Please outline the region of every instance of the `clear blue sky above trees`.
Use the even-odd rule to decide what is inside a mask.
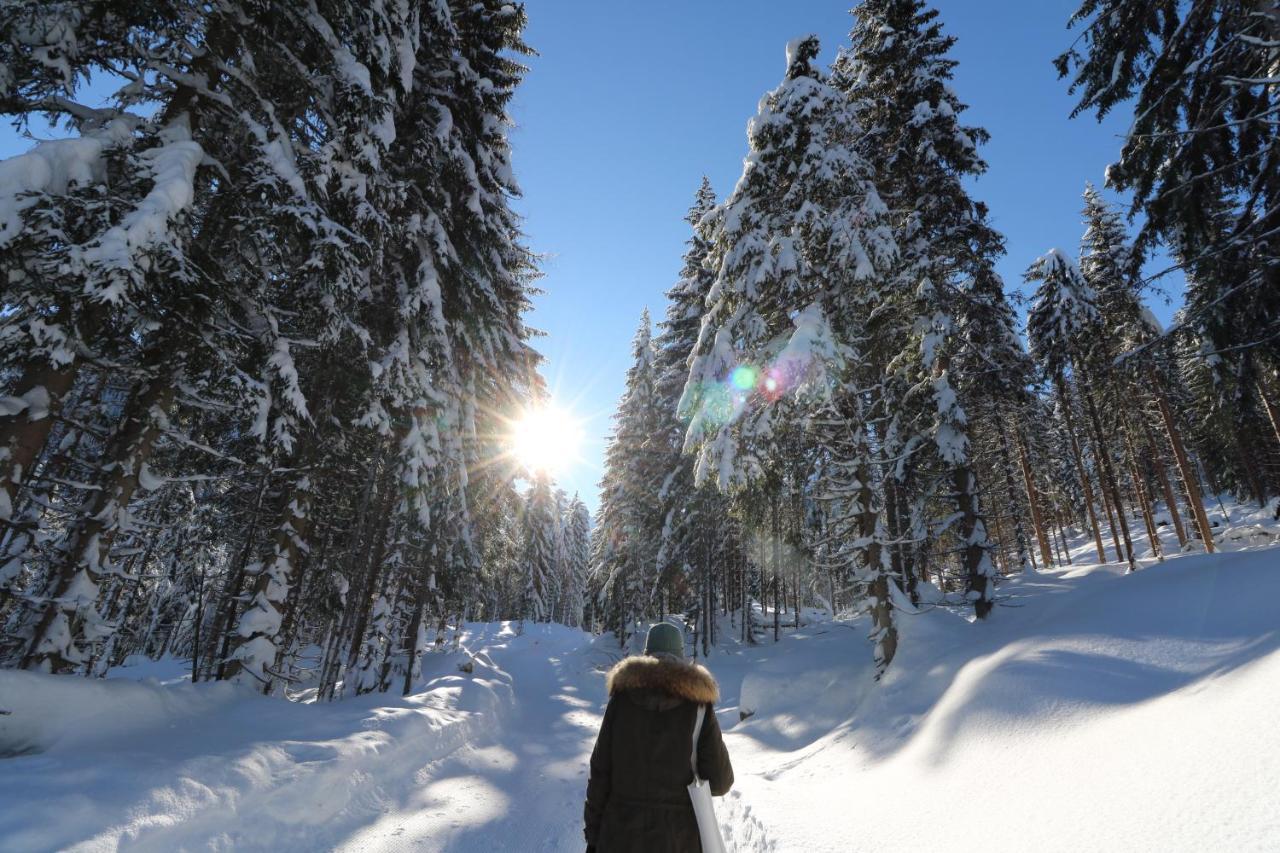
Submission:
[[[847,37],[853,0],[697,0],[656,0],[646,3],[527,0],[529,44],[539,52],[515,101],[514,159],[525,196],[519,203],[532,248],[543,256],[544,276],[532,323],[547,334],[536,343],[547,359],[544,371],[558,403],[582,419],[585,442],[578,462],[560,475],[561,487],[580,493],[594,511],[604,442],[630,357],[630,342],[643,307],[662,319],[665,292],[674,282],[689,229],[683,219],[704,173],[722,198],[737,180],[746,148],[745,126],[761,96],[782,80],[785,43],[798,35],[817,33],[828,63]],[[999,267],[1010,289],[1021,291],[1021,274],[1035,258],[1055,245],[1074,254],[1080,235],[1081,194],[1086,179],[1101,185],[1105,168],[1116,156],[1130,117],[1121,110],[1100,125],[1091,116],[1069,119],[1072,101],[1050,62],[1075,36],[1065,25],[1078,0],[935,0],[947,32],[957,36],[955,90],[971,108],[966,121],[989,129],[993,140],[983,151],[991,169],[974,187],[975,195],[988,203],[1010,251]],[[18,154],[30,144],[6,124],[0,126],[0,158]],[[1154,299],[1156,315],[1166,322],[1180,300],[1180,284],[1169,282],[1171,306]]]

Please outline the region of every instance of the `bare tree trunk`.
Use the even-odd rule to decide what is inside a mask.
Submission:
[[[1125,546],[1125,555],[1131,571],[1136,569],[1136,560],[1123,503],[1120,496],[1110,457],[1106,449],[1101,421],[1092,391],[1087,388],[1082,392],[1094,431],[1095,450],[1105,486],[1109,492],[1119,522],[1118,526]]]
[[[1185,547],[1187,540],[1185,527],[1177,505],[1177,499],[1168,476],[1166,463],[1157,449],[1157,444],[1149,423],[1144,417],[1141,422],[1148,446],[1152,448],[1152,459],[1153,467],[1160,482],[1165,500],[1168,507],[1180,548]]]
[[[390,527],[387,517],[391,507],[393,495],[391,476],[392,466],[387,466],[383,473],[382,494],[378,511],[369,520],[376,525],[363,582],[353,600],[357,615],[351,632],[346,671],[351,672],[357,665],[374,598],[374,591],[379,588],[382,565],[385,556]],[[619,636],[625,632],[620,629]]]
[[[1157,377],[1152,375],[1152,385],[1167,437],[1172,448],[1178,469],[1203,544],[1207,553],[1213,553],[1215,549],[1211,527],[1204,506],[1197,478],[1186,452],[1170,406],[1160,388]]]
[[[779,588],[778,581],[782,562],[780,521],[777,497],[773,495],[771,501],[772,563],[772,588],[774,611],[773,625],[774,641],[778,643],[780,636]]]
[[[858,470],[858,480],[861,485],[858,491],[859,510],[858,514],[859,534],[866,544],[863,549],[866,570],[871,573],[871,581],[867,588],[873,625],[874,656],[877,666],[877,681],[895,658],[898,641],[898,633],[893,621],[893,608],[890,593],[890,567],[886,566],[882,545],[877,535],[877,513],[874,508],[871,471],[864,466]]]
[[[1076,427],[1074,421],[1074,411],[1065,378],[1059,375],[1056,384],[1066,423],[1073,460],[1084,495],[1088,518],[1094,538],[1099,563],[1105,563],[1106,559],[1100,527],[1094,506],[1094,494],[1092,484],[1084,465]],[[1116,542],[1117,559],[1120,559],[1119,546]]]
[[[1161,563],[1164,557],[1155,522],[1153,503],[1140,472],[1136,451],[1132,439],[1128,418],[1122,416],[1121,432],[1124,438],[1136,498],[1141,508],[1151,544],[1153,553]]]
[[[232,637],[231,627],[238,617],[238,605],[248,564],[252,554],[260,520],[262,507],[271,482],[271,466],[269,461],[262,473],[245,540],[235,565],[224,586],[220,604],[211,630],[210,657],[206,667],[206,674],[214,674],[218,680],[225,678],[225,661],[230,652]]]
[[[283,620],[287,614],[289,597],[311,526],[312,484],[307,473],[297,473],[291,485],[282,490],[280,516],[273,538],[272,554],[256,577],[253,600],[241,615],[226,672],[228,680],[256,679],[268,692],[274,675],[271,671],[277,652]],[[299,454],[299,458],[306,458],[306,454]]]
[[[1072,560],[1068,542],[1066,538],[1062,513],[1060,512],[1057,519],[1057,528],[1058,536],[1061,541],[1061,546],[1067,565],[1074,565]]]
[[[1233,436],[1233,442],[1240,470],[1248,484],[1254,501],[1261,507],[1265,506],[1267,495],[1265,485],[1259,475],[1257,466],[1253,460],[1257,458],[1256,447],[1251,449],[1256,451],[1252,454],[1246,447],[1245,440],[1246,436],[1241,433],[1251,434],[1253,430],[1246,425],[1241,431],[1236,432]]]
[[[993,608],[994,580],[991,576],[989,557],[984,546],[987,541],[984,524],[980,516],[973,474],[967,464],[954,468],[953,476],[957,508],[960,515],[961,551],[962,562],[966,575],[966,588],[970,595],[977,594],[973,601],[977,619],[985,619]]]
[[[403,682],[402,695],[408,696],[412,690],[414,673],[418,651],[418,639],[425,608],[425,603],[419,599],[414,605],[413,615],[405,632],[405,647],[408,653],[406,669]]]
[[[1027,498],[1031,513],[1033,526],[1043,562],[1046,568],[1052,566],[1053,562],[1048,541],[1045,530],[1042,512],[1040,505],[1038,492],[1026,450],[1024,437],[1017,435],[1017,446]]]
[[[894,477],[886,476],[884,482],[886,519],[890,540],[887,550],[892,572],[901,582],[914,604],[918,604],[918,581],[903,555],[903,545],[905,538],[900,510],[898,483]]]
[[[1280,446],[1280,409],[1268,393],[1263,378],[1259,375],[1256,381],[1257,392],[1263,404],[1276,439],[1277,445]]]
[[[1008,567],[1005,544],[1006,539],[1001,522],[1001,517],[998,513],[993,516],[998,546],[995,549],[997,568],[1000,573],[1006,575],[1010,574]]]

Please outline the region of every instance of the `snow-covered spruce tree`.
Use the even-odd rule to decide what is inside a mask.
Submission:
[[[1083,0],[1068,23],[1081,28],[1075,44],[1054,61],[1061,77],[1071,77],[1071,92],[1080,96],[1072,115],[1093,111],[1100,117],[1133,99],[1135,119],[1116,162],[1106,172],[1109,186],[1133,192],[1132,211],[1145,217],[1138,248],[1143,254],[1161,240],[1168,242],[1189,272],[1187,323],[1214,327],[1212,349],[1234,347],[1232,359],[1251,349],[1265,354],[1273,370],[1280,361],[1280,341],[1273,335],[1280,322],[1280,152],[1273,119],[1280,100],[1275,80],[1280,71],[1280,9],[1273,0],[1213,0],[1189,4],[1170,0]],[[1224,263],[1238,266],[1232,275],[1219,275]]]
[[[848,143],[857,133],[857,121],[847,99],[814,66],[819,47],[816,37],[805,37],[788,44],[785,81],[764,97],[748,128],[749,150],[742,176],[715,218],[710,265],[715,272],[681,407],[691,413],[686,445],[698,453],[697,480],[710,480],[724,490],[741,490],[771,479],[779,440],[804,428],[812,415],[837,407],[833,415],[814,424],[812,440],[868,483],[860,442],[839,445],[836,438],[866,430],[856,396],[876,378],[857,375],[857,345],[865,330],[870,284],[894,259],[895,249],[868,164]],[[846,569],[867,588],[879,665],[888,666],[893,650],[889,581],[870,507],[847,504],[842,509],[862,519],[856,554],[846,554]]]
[[[666,435],[661,430],[663,415],[656,402],[656,375],[650,316],[647,308],[642,314],[632,345],[632,364],[627,373],[624,392],[613,418],[614,426],[606,446],[598,516],[592,536],[592,572],[603,601],[599,602],[606,616],[605,630],[612,631],[625,648],[634,622],[648,615],[656,589],[657,553],[662,528],[658,495]]]
[[[1152,397],[1161,413],[1166,435],[1181,477],[1191,514],[1203,540],[1212,551],[1212,537],[1195,473],[1192,469],[1169,404],[1166,383],[1156,367],[1161,331],[1140,298],[1141,279],[1137,265],[1139,257],[1130,245],[1121,216],[1109,206],[1093,186],[1086,185],[1084,215],[1086,230],[1082,239],[1080,271],[1096,295],[1102,326],[1093,350],[1091,375],[1105,380],[1103,391],[1109,391],[1111,411],[1122,414],[1128,443],[1141,443],[1144,437],[1132,435],[1132,420],[1142,420],[1142,411],[1133,411],[1133,400]],[[1176,502],[1169,502],[1169,510],[1176,521],[1179,517]],[[1151,508],[1147,505],[1144,510],[1150,526]]]
[[[716,204],[710,182],[704,177],[685,219],[692,229],[677,283],[667,292],[668,306],[654,345],[656,379],[655,404],[662,423],[659,429],[666,442],[654,448],[666,457],[650,471],[657,479],[650,487],[660,500],[661,539],[656,559],[660,588],[656,594],[668,598],[680,574],[689,566],[701,573],[711,572],[727,530],[728,503],[713,484],[695,484],[693,458],[684,452],[684,441],[690,413],[680,408],[688,375],[689,359],[697,343],[701,319],[715,274],[706,264],[710,249],[709,229],[702,224]]]
[[[500,483],[495,422],[537,385],[522,320],[533,270],[509,207],[512,183],[503,111],[523,70],[508,55],[519,52],[523,13],[506,4],[277,4],[246,10],[235,4],[194,12],[163,4],[145,21],[111,13],[81,19],[73,4],[13,4],[24,37],[7,46],[55,69],[66,57],[85,57],[86,68],[165,68],[131,80],[118,109],[85,111],[64,90],[46,98],[52,111],[75,117],[85,137],[139,100],[160,105],[156,118],[127,125],[133,139],[118,149],[81,143],[41,151],[99,157],[106,167],[86,167],[89,204],[79,199],[79,179],[48,188],[17,214],[55,215],[78,230],[76,251],[117,225],[96,212],[145,207],[159,183],[161,119],[185,110],[193,139],[209,157],[198,162],[186,211],[167,226],[182,240],[144,257],[155,282],[183,282],[184,291],[125,279],[134,272],[109,270],[123,296],[94,325],[77,319],[69,349],[81,361],[66,393],[77,414],[52,424],[33,466],[56,477],[25,478],[17,502],[24,535],[4,535],[5,569],[16,564],[24,607],[0,606],[26,652],[52,597],[68,609],[74,655],[96,654],[95,673],[143,636],[167,638],[145,649],[193,647],[202,675],[236,676],[266,687],[292,675],[299,644],[327,637],[324,680],[332,696],[349,648],[357,657],[376,595],[384,601],[382,655],[372,683],[382,690],[402,666],[410,682],[427,606],[443,611],[443,595],[462,596],[482,550],[473,505],[492,513]],[[126,644],[93,643],[85,596],[56,596],[61,567],[93,555],[58,543],[93,539],[89,525],[63,523],[68,514],[93,524],[101,496],[111,496],[121,511],[99,542],[111,572],[97,597],[109,622],[146,619],[157,631],[131,632]],[[209,592],[193,574],[197,561],[177,559],[195,536],[166,506],[169,476],[189,472],[220,477],[202,509],[222,514]],[[3,371],[4,415],[20,408],[18,433],[37,423],[18,368]],[[29,241],[14,266],[31,270],[47,250],[36,227],[22,227],[14,241]],[[15,351],[23,350],[43,295],[36,294],[14,318]],[[201,636],[165,625],[169,618],[199,621]],[[277,47],[287,38],[307,59],[295,64]],[[179,573],[158,585],[154,567],[170,563]],[[123,35],[147,24],[158,29],[150,41]],[[230,59],[252,58],[253,80]],[[174,272],[189,262],[206,280]],[[197,64],[188,55],[193,44],[206,45]],[[101,425],[82,416],[96,411],[108,417]],[[242,33],[226,23],[256,22]],[[401,263],[409,276],[386,275]]]
[[[219,314],[243,313],[255,283],[272,282],[269,300],[299,295],[287,282],[304,278],[293,271],[324,259],[325,276],[311,276],[321,293],[341,292],[351,276],[343,274],[343,229],[318,201],[320,188],[332,173],[353,165],[340,151],[349,138],[325,120],[348,110],[362,80],[350,78],[350,53],[332,35],[352,9],[337,3],[295,25],[298,11],[283,3],[263,8],[220,7],[194,14],[184,4],[161,4],[137,22],[123,8],[102,16],[81,16],[72,4],[20,4],[8,9],[0,26],[23,29],[31,38],[5,40],[12,53],[10,66],[32,72],[33,80],[15,75],[1,96],[14,112],[48,111],[66,116],[81,129],[82,138],[57,145],[79,163],[71,172],[86,184],[99,183],[106,169],[120,172],[113,186],[137,188],[136,197],[123,203],[129,214],[73,245],[59,243],[71,262],[64,266],[90,297],[83,304],[95,321],[79,325],[81,357],[46,377],[58,388],[75,381],[80,365],[116,355],[113,366],[136,381],[135,416],[125,418],[94,471],[95,492],[83,502],[82,520],[70,526],[56,573],[43,597],[59,606],[44,608],[34,624],[26,664],[60,669],[76,649],[51,649],[45,635],[92,597],[94,567],[106,564],[111,543],[127,522],[127,505],[162,432],[187,364],[206,356],[215,362],[244,325],[213,321]],[[127,78],[113,109],[89,110],[74,102],[75,82],[103,69]],[[311,44],[310,65],[291,63],[277,47],[287,30],[288,38]],[[238,269],[235,251],[221,252],[224,243],[238,243],[240,253],[255,255],[256,276],[245,281],[228,280]],[[65,186],[34,186],[33,209],[62,204]],[[286,386],[291,367],[287,348],[270,348],[271,368]],[[40,424],[16,424],[25,453],[35,452]],[[35,328],[27,317],[15,316],[16,330],[4,336],[22,346]],[[32,69],[54,55],[66,86]],[[15,389],[25,395],[42,368],[37,363]],[[96,138],[108,127],[118,132],[111,149]],[[131,111],[140,102],[156,108],[146,120]],[[40,291],[29,289],[27,305],[38,311]],[[39,228],[25,228],[26,239],[39,239]],[[8,171],[25,172],[22,162],[10,162]]]
[[[1121,467],[1127,466],[1132,500],[1142,515],[1153,554],[1163,560],[1163,551],[1154,518],[1154,502],[1150,479],[1143,474],[1139,454],[1143,439],[1134,428],[1135,402],[1141,401],[1144,391],[1117,362],[1120,355],[1148,336],[1146,314],[1139,297],[1140,280],[1134,267],[1135,255],[1127,244],[1127,236],[1118,215],[1110,209],[1092,186],[1086,185],[1084,219],[1086,227],[1081,246],[1080,271],[1097,297],[1100,323],[1090,349],[1090,375],[1111,435],[1119,440]],[[1135,356],[1130,366],[1136,366],[1142,359]],[[1176,504],[1169,511],[1176,512]]]
[[[387,185],[384,159],[394,135],[394,106],[402,91],[409,51],[393,49],[397,44],[414,45],[411,23],[419,19],[404,9],[362,16],[346,4],[336,4],[332,20],[311,19],[318,55],[328,57],[334,67],[324,83],[322,139],[314,143],[327,158],[316,171],[317,195],[327,199],[327,214],[310,240],[276,245],[292,252],[281,259],[292,264],[282,281],[263,281],[246,303],[252,323],[263,332],[255,346],[269,353],[257,386],[255,431],[284,472],[279,479],[275,531],[250,590],[251,601],[235,624],[224,677],[258,685],[270,693],[284,653],[283,629],[297,625],[296,607],[303,562],[312,550],[315,498],[329,462],[340,458],[343,430],[358,418],[366,389],[378,376],[384,350],[361,359],[371,340],[386,347],[386,337],[364,323],[364,304],[377,297],[368,288],[376,251],[386,239],[386,211],[392,197]],[[295,155],[297,179],[284,185],[295,193],[304,188],[306,159]],[[347,31],[358,56],[334,34]],[[304,115],[309,107],[305,100],[297,108]],[[249,257],[244,266],[252,271],[255,259]],[[288,139],[290,147],[306,141]],[[278,171],[290,162],[274,163]]]
[[[1187,305],[1182,321],[1201,341],[1199,356],[1213,375],[1220,406],[1235,438],[1229,477],[1244,484],[1263,503],[1267,486],[1252,460],[1267,455],[1268,433],[1280,444],[1280,407],[1276,382],[1280,363],[1280,238],[1280,163],[1273,118],[1280,100],[1274,81],[1280,69],[1280,8],[1271,0],[1221,0],[1187,5],[1169,0],[1141,3],[1130,0],[1085,0],[1069,21],[1082,29],[1075,45],[1055,60],[1061,77],[1072,77],[1071,91],[1081,96],[1073,114],[1092,111],[1101,117],[1132,98],[1136,119],[1117,160],[1108,170],[1108,185],[1134,193],[1131,211],[1145,217],[1137,246],[1144,255],[1163,240],[1187,275]]]
[[[575,493],[562,514],[562,524],[564,543],[564,575],[565,623],[573,627],[586,627],[584,621],[584,610],[587,591],[587,578],[590,567],[591,541],[591,522],[589,510]]]
[[[1004,487],[1004,510],[991,506],[997,528],[1009,525],[1020,571],[1031,569],[1026,521],[1029,516],[1042,555],[1048,550],[1043,525],[1036,521],[1039,511],[1034,484],[1014,471],[1018,456],[1014,445],[1021,447],[1027,425],[1032,424],[1030,387],[1035,368],[1018,335],[1015,312],[1005,296],[1003,282],[992,266],[984,265],[972,279],[960,285],[963,309],[955,342],[958,348],[952,361],[960,397],[976,422],[971,429],[971,438],[984,440],[987,450],[984,481],[993,495],[996,485]],[[1002,547],[1008,544],[1004,535],[996,535]]]
[[[1065,415],[1072,405],[1067,376],[1069,370],[1085,416],[1105,499],[1113,516],[1112,533],[1118,559],[1127,560],[1131,570],[1137,566],[1124,505],[1121,499],[1110,446],[1103,428],[1095,390],[1089,370],[1102,321],[1095,293],[1074,262],[1056,248],[1039,259],[1029,268],[1025,276],[1027,282],[1039,282],[1027,319],[1027,334],[1033,356],[1058,391]],[[1069,420],[1068,429],[1074,432],[1074,427]]]
[[[395,131],[378,178],[390,200],[383,208],[387,230],[376,245],[379,274],[373,278],[365,327],[371,331],[372,393],[361,406],[358,422],[393,441],[395,478],[402,493],[390,506],[397,532],[384,560],[373,563],[369,593],[382,587],[387,610],[382,629],[396,646],[375,681],[384,690],[403,662],[406,685],[411,679],[426,607],[443,607],[437,589],[464,590],[479,561],[470,498],[488,483],[469,474],[496,459],[499,431],[480,421],[521,405],[536,364],[521,317],[527,305],[532,262],[521,243],[509,200],[517,191],[510,174],[505,109],[524,69],[504,55],[525,50],[518,39],[524,16],[512,6],[464,3],[420,17],[409,41],[416,51],[411,66],[400,69],[400,85],[407,89],[393,112]],[[362,618],[352,625],[348,648],[357,650],[365,626],[379,624]],[[353,606],[364,612],[371,599],[358,595]]]
[[[968,311],[1000,311],[990,292],[976,293],[972,283],[989,274],[993,259],[1003,252],[1003,239],[988,225],[986,206],[971,199],[962,181],[987,169],[976,149],[987,137],[986,131],[960,123],[964,106],[949,85],[956,62],[947,56],[955,40],[943,34],[935,12],[919,0],[867,0],[856,7],[850,47],[837,60],[834,80],[847,94],[864,133],[856,143],[876,171],[877,183],[888,206],[899,256],[882,293],[891,306],[878,332],[881,347],[907,344],[911,349],[881,354],[895,381],[887,385],[883,405],[898,414],[898,429],[887,431],[906,461],[896,479],[910,483],[913,503],[922,508],[936,494],[947,497],[946,517],[954,517],[965,588],[980,618],[992,607],[994,572],[985,526],[978,502],[978,485],[969,456],[968,417],[956,390],[965,384],[953,360],[959,346],[958,327]],[[998,338],[987,343],[994,348],[1002,344]],[[945,534],[947,524],[930,535]]]
[[[524,603],[521,609],[521,622],[527,619],[536,622],[550,621],[555,604],[556,580],[560,572],[558,547],[560,518],[556,508],[549,480],[545,473],[536,473],[527,494],[523,516],[524,537],[522,558],[524,585]]]

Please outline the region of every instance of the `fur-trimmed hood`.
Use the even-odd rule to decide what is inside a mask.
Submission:
[[[716,702],[719,698],[717,682],[706,668],[695,663],[644,655],[627,657],[615,665],[608,674],[606,684],[610,697],[622,691],[645,689],[659,690],[689,701],[701,704]]]

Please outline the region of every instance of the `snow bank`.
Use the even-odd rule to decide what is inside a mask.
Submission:
[[[508,717],[512,704],[509,675],[494,666],[484,651],[473,656],[464,651],[426,654],[421,690],[406,698],[377,694],[330,704],[301,704],[269,699],[229,684],[167,686],[116,679],[102,681],[14,672],[0,673],[0,708],[14,712],[0,718],[0,730],[14,751],[39,752],[0,761],[0,851],[143,849],[306,850],[340,847],[348,836],[414,797],[423,769],[467,745],[481,742]],[[464,659],[473,663],[470,675],[458,670]]]
[[[0,757],[47,751],[67,751],[88,743],[107,741],[129,734],[177,725],[180,721],[225,707],[234,700],[237,691],[228,684],[175,687],[117,679],[101,680],[51,676],[0,669]]]

